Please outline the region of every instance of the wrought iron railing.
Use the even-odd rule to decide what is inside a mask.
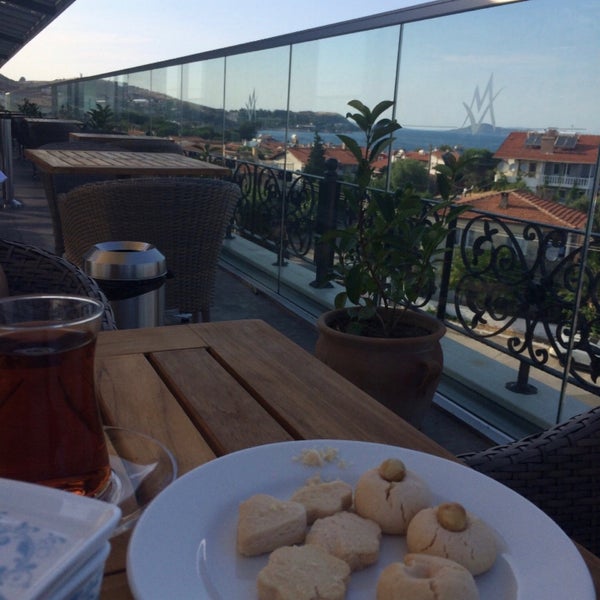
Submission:
[[[581,268],[584,232],[511,219],[510,223],[493,214],[472,210],[459,223],[457,240],[448,240],[448,251],[435,296],[430,305],[450,329],[516,359],[519,365],[518,380],[510,385],[513,392],[530,393],[529,375],[531,366],[562,380],[567,369],[567,382],[592,393],[600,394],[600,345],[595,344],[600,335],[600,240],[593,240],[585,268]],[[344,221],[343,200],[346,183],[338,181],[331,171],[324,177],[288,172],[271,166],[241,161],[232,161],[233,179],[241,186],[242,194],[232,226],[236,234],[273,251],[279,264],[284,268],[289,260],[300,261],[315,270],[315,286],[326,285],[331,273],[333,257],[330,249],[319,244],[319,234]]]

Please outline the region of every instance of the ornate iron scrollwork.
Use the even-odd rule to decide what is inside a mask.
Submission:
[[[581,271],[583,233],[558,227],[551,229],[535,223],[502,220],[492,214],[476,213],[475,217],[463,222],[458,249],[454,249],[453,268],[454,278],[449,290],[440,290],[439,297],[453,304],[457,322],[447,322],[448,326],[517,359],[525,372],[530,365],[562,379],[568,353],[572,349],[572,358],[569,362],[569,382],[594,393],[600,393],[600,346],[596,343],[600,335],[600,241],[596,239],[589,249],[590,257],[585,268]],[[278,255],[278,264],[285,265],[284,258],[294,256],[308,263],[313,263],[320,178],[303,174],[293,174],[270,166],[237,161],[233,178],[242,188],[242,197],[235,215],[235,228],[239,234],[270,249]],[[338,221],[341,227],[350,217],[344,211],[344,188],[339,196]],[[578,300],[579,308],[574,326],[575,307]]]
[[[594,274],[589,264],[581,273],[582,235],[558,228],[550,230],[531,223],[506,223],[489,214],[471,218],[462,231],[460,246],[460,275],[454,289],[454,306],[457,318],[463,329],[472,337],[480,339],[505,337],[506,350],[512,355],[559,376],[561,372],[550,364],[554,357],[563,362],[570,345],[579,351],[580,360],[572,360],[568,371],[578,384],[595,391],[600,389],[594,385],[600,373],[600,349],[592,342],[600,333],[600,321],[598,315],[598,273]],[[580,279],[583,283],[575,330],[573,323]],[[515,235],[519,228],[523,229],[520,236]]]
[[[318,181],[314,178],[309,178],[305,176],[300,176],[295,179],[288,189],[286,207],[286,224],[287,238],[290,249],[297,257],[304,257],[313,251],[314,241],[315,215],[318,197]]]

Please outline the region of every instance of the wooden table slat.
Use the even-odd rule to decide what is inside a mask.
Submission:
[[[134,598],[130,590],[125,571],[121,571],[117,573],[106,575],[103,580],[100,599],[104,600],[133,600]]]
[[[267,414],[245,389],[212,358],[205,349],[187,349],[179,352],[168,351],[153,354],[152,359],[161,374],[170,387],[174,388],[188,414],[193,414],[197,427],[202,431],[206,431],[205,436],[219,455],[244,449],[253,445],[293,440],[292,436]]]
[[[150,353],[156,351],[201,347],[207,347],[208,343],[204,341],[197,331],[185,325],[173,327],[159,327],[136,329],[133,336],[131,330],[101,331],[98,335],[96,350],[96,357],[102,357],[141,353]]]
[[[177,461],[179,475],[214,458],[215,454],[187,416],[178,402],[144,356],[134,355],[97,359],[97,379],[98,393],[107,425],[115,425],[143,433],[158,440],[171,450]]]
[[[340,376],[333,376],[330,369],[287,338],[261,321],[249,321],[212,324],[203,324],[201,335],[212,351],[234,370],[238,378],[251,384],[254,395],[268,402],[270,409],[289,430],[298,432],[303,439],[329,438],[362,440],[406,446],[455,460],[451,453],[414,428],[399,429],[397,416]]]

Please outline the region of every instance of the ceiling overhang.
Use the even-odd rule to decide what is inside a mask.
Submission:
[[[59,15],[76,0],[0,0],[0,68]]]

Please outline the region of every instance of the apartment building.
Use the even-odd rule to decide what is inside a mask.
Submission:
[[[536,194],[545,198],[563,199],[572,192],[583,194],[591,198],[593,187],[593,175],[598,158],[600,143],[600,135],[591,135],[561,132],[556,129],[547,129],[543,131],[515,131],[510,133],[493,156],[501,161],[498,165],[496,179],[506,178],[510,183],[522,181]]]

